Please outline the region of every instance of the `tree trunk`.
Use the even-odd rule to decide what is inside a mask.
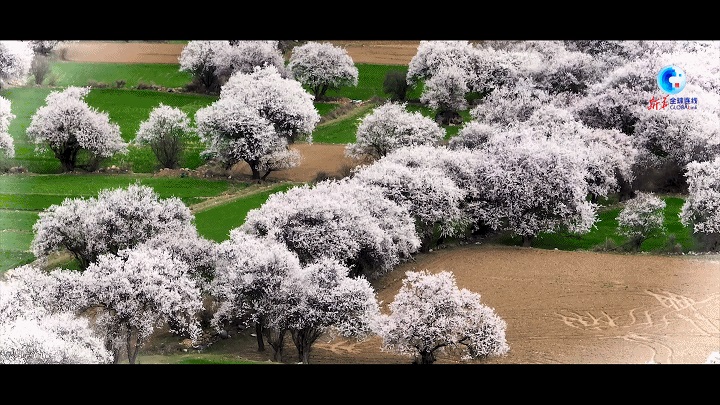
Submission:
[[[433,351],[429,350],[424,350],[420,352],[420,355],[418,359],[416,359],[416,364],[419,360],[419,364],[433,364],[436,360],[435,356]]]
[[[55,153],[56,157],[60,160],[63,172],[70,172],[75,169],[76,159],[77,154],[78,150],[73,148],[68,147],[60,151]]]
[[[291,332],[294,343],[297,349],[300,363],[309,364],[309,359],[312,346],[317,338],[320,336],[320,331],[315,328],[309,328],[305,329],[297,330]]]
[[[530,247],[532,246],[532,242],[534,238],[534,236],[530,235],[523,235],[522,238],[522,246],[525,247]]]
[[[252,179],[255,180],[261,180],[261,174],[259,169],[260,161],[258,160],[255,160],[251,161],[247,161],[252,173]]]
[[[256,335],[258,346],[258,351],[261,352],[265,351],[265,349],[263,337],[263,327],[261,321],[255,323],[255,327]]]
[[[266,338],[268,342],[273,349],[273,360],[281,363],[283,358],[284,340],[287,329],[279,330],[275,330],[268,328],[263,329]]]
[[[135,364],[138,353],[139,352],[140,344],[138,340],[139,338],[137,334],[130,331],[127,332],[126,339],[126,347],[129,364]],[[133,340],[133,336],[135,337]]]

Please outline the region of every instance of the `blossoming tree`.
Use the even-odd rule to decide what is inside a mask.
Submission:
[[[49,148],[60,161],[63,171],[72,171],[79,167],[93,172],[98,168],[102,160],[110,157],[117,153],[127,153],[127,143],[121,138],[119,125],[111,122],[107,113],[98,110],[88,105],[83,99],[90,92],[90,87],[75,87],[71,86],[61,91],[52,91],[46,98],[46,104],[38,109],[33,115],[26,132],[29,139],[36,144],[38,150]],[[88,157],[84,163],[79,162],[81,153],[87,153]]]
[[[134,141],[139,145],[149,145],[163,168],[167,168],[174,169],[179,167],[181,155],[186,141],[194,134],[194,128],[191,126],[190,119],[186,113],[179,108],[170,106],[161,103],[152,109],[147,120],[141,122]]]
[[[356,141],[346,146],[346,155],[360,160],[365,159],[376,160],[403,146],[407,146],[424,144],[433,145],[440,143],[445,138],[445,130],[432,120],[418,112],[409,112],[405,103],[393,102],[387,102],[373,109],[371,113],[360,119],[356,133]]]
[[[386,197],[400,205],[406,206],[411,215],[415,218],[417,232],[422,241],[421,250],[426,251],[432,248],[438,239],[463,233],[468,222],[462,209],[462,204],[466,195],[466,191],[456,184],[447,174],[437,167],[421,168],[406,166],[393,160],[395,154],[412,153],[412,148],[400,148],[391,153],[387,159],[383,158],[369,165],[362,167],[353,174],[352,181],[364,185],[380,187]]]
[[[0,97],[0,153],[8,157],[14,157],[14,141],[9,132],[9,127],[10,123],[15,117],[11,110],[11,101],[1,96]]]
[[[262,206],[247,213],[245,222],[241,227],[244,231],[266,237],[283,243],[300,258],[301,264],[306,265],[324,257],[336,259],[351,269],[351,276],[365,275],[372,278],[390,270],[396,265],[408,259],[421,245],[416,232],[414,220],[405,207],[399,205],[385,197],[381,189],[343,180],[339,181],[328,180],[312,185],[297,186],[284,192],[272,194]]]
[[[375,328],[375,323],[380,313],[375,291],[365,277],[348,277],[349,269],[336,260],[323,258],[293,272],[283,282],[281,296],[287,297],[283,304],[277,307],[269,320],[270,326],[281,325],[289,330],[298,353],[299,361],[305,364],[309,363],[312,347],[319,337],[331,332],[343,337],[352,337],[361,340],[371,335]]]
[[[65,277],[56,277],[30,265],[26,265],[7,271],[0,283],[0,364],[106,364],[112,362],[112,353],[106,349],[103,337],[93,327],[88,318],[77,315],[74,309],[60,302],[67,302],[66,293],[70,290],[64,287],[62,280],[71,278]]]
[[[34,55],[33,49],[30,43],[23,41],[0,41],[0,89],[6,84],[21,84],[27,77],[30,71],[32,62]]]
[[[481,303],[480,294],[458,288],[453,272],[443,271],[434,274],[424,271],[407,271],[400,289],[389,306],[391,313],[382,315],[376,326],[376,332],[382,339],[382,350],[412,357],[415,364],[431,364],[435,362],[439,354],[458,355],[464,360],[477,359],[504,355],[510,350],[506,340],[506,322],[491,308]]]
[[[643,242],[649,237],[663,234],[665,230],[664,223],[664,210],[666,206],[666,202],[653,193],[637,192],[636,196],[624,202],[624,205],[617,217],[619,233],[629,238],[629,244],[632,249],[636,251],[640,248]]]
[[[160,199],[152,188],[138,184],[133,184],[125,188],[100,190],[97,197],[83,198],[67,198],[59,205],[52,205],[40,213],[37,222],[33,225],[34,237],[31,243],[31,248],[36,257],[42,259],[57,251],[66,250],[73,254],[82,268],[86,268],[102,254],[109,253],[117,254],[122,249],[133,247],[162,232],[176,233],[191,225],[194,218],[188,207],[179,198]]]
[[[280,242],[246,233],[237,228],[230,231],[230,238],[219,245],[217,251],[218,262],[215,276],[210,285],[210,292],[216,303],[212,324],[218,330],[224,330],[232,322],[239,322],[241,326],[246,327],[254,324],[259,351],[265,351],[263,336],[273,349],[273,359],[281,362],[287,329],[276,322],[273,328],[268,326],[268,318],[277,305],[283,305],[284,295],[279,295],[280,286],[292,271],[300,270],[300,262],[296,254],[288,250],[286,246]]]
[[[686,174],[688,185],[688,193],[679,215],[682,224],[691,228],[693,233],[704,244],[703,248],[714,252],[720,248],[720,157],[716,157],[712,160],[704,162],[691,162],[687,165]]]
[[[293,48],[287,66],[294,78],[305,86],[311,89],[316,99],[320,99],[326,96],[326,92],[331,89],[338,89],[342,87],[358,85],[358,70],[350,56],[345,49],[328,42],[309,41]]]
[[[190,336],[191,340],[196,341],[200,333],[199,314],[203,308],[201,289],[197,282],[191,275],[187,264],[174,258],[167,251],[141,246],[123,250],[116,254],[103,254],[82,273],[83,285],[87,299],[85,305],[86,310],[93,310],[96,315],[95,321],[99,329],[104,331],[106,341],[112,349],[115,364],[119,361],[123,349],[130,364],[134,364],[140,350],[156,329],[167,325],[174,334]]]
[[[319,115],[314,106],[312,96],[303,90],[299,83],[291,79],[283,78],[273,65],[263,68],[257,68],[250,74],[236,72],[223,87],[218,101],[197,111],[195,117],[198,135],[208,147],[202,154],[218,159],[228,168],[241,161],[245,161],[251,168],[253,180],[263,180],[273,171],[290,168],[299,164],[301,157],[297,151],[289,148],[289,144],[301,136],[311,141],[310,134],[319,120]]]

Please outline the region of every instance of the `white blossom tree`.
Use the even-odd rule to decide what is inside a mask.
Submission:
[[[382,350],[413,357],[416,364],[433,364],[440,354],[451,355],[459,355],[462,360],[479,359],[505,355],[509,350],[506,338],[507,323],[491,308],[482,303],[479,294],[457,286],[455,276],[450,271],[442,271],[434,274],[425,270],[406,272],[400,289],[389,306],[390,313],[381,315],[376,332],[382,339]]]
[[[468,41],[460,40],[439,40],[435,41],[420,41],[416,53],[409,62],[406,78],[408,85],[413,86],[417,86],[421,81],[425,81],[433,77],[443,68],[451,66],[455,66],[466,72],[465,78],[472,79],[474,72],[474,62],[475,46]]]
[[[106,344],[112,348],[115,363],[119,362],[123,348],[130,364],[134,364],[140,350],[154,332],[160,327],[169,326],[171,331],[176,334],[189,336],[195,342],[199,336],[200,329],[198,317],[203,308],[201,289],[196,280],[191,276],[188,265],[182,261],[173,258],[170,253],[162,249],[154,249],[141,246],[123,250],[117,254],[103,254],[83,272],[83,283],[87,296],[86,308],[96,314],[95,322],[105,334]]]
[[[223,64],[227,59],[231,46],[229,41],[221,40],[194,40],[188,42],[179,55],[179,70],[182,72],[189,72],[200,83],[206,92],[218,92],[222,83],[221,83],[219,74],[223,69]]]
[[[241,227],[244,231],[281,242],[298,255],[302,264],[306,265],[325,257],[336,259],[350,268],[352,276],[364,275],[374,277],[389,271],[396,265],[410,258],[420,246],[420,241],[415,229],[414,219],[405,207],[399,205],[385,197],[381,189],[344,180],[339,181],[328,180],[312,185],[297,186],[284,192],[272,194],[262,206],[247,213],[245,222]]]
[[[255,109],[261,117],[268,119],[274,126],[276,133],[287,140],[289,145],[302,138],[309,142],[313,141],[311,135],[320,119],[320,115],[314,105],[314,97],[303,89],[301,84],[296,80],[284,77],[276,66],[272,65],[264,67],[257,67],[247,73],[239,72],[232,75],[222,87],[220,95],[223,98],[233,98]]]
[[[537,84],[538,88],[542,89],[555,97],[561,93],[583,94],[588,86],[598,81],[605,72],[602,70],[603,61],[599,61],[591,55],[577,50],[569,50],[563,41],[521,41],[513,47],[518,50],[528,52],[536,52],[539,56],[541,68],[530,70],[530,75]]]
[[[479,120],[472,120],[462,125],[457,134],[448,141],[448,148],[452,150],[456,150],[464,148],[472,150],[482,148],[496,132],[502,131],[497,126],[485,123]]]
[[[333,333],[343,337],[352,337],[361,340],[371,335],[375,328],[375,323],[380,313],[379,306],[374,289],[365,277],[348,277],[349,269],[338,261],[328,258],[323,258],[298,270],[294,271],[284,281],[282,287],[287,298],[283,313],[274,312],[277,316],[270,319],[270,325],[280,324],[287,327],[298,352],[299,362],[308,365],[312,348],[317,339],[327,333]]]
[[[495,230],[506,230],[523,238],[523,246],[531,246],[533,240],[540,232],[554,232],[566,230],[575,233],[584,233],[590,230],[597,220],[596,205],[588,200],[587,164],[577,152],[574,144],[536,136],[528,129],[519,129],[506,132],[483,150],[475,152],[483,163],[483,170],[478,173],[479,200],[475,209],[480,220]]]
[[[468,103],[465,95],[470,91],[467,83],[471,80],[467,71],[455,65],[443,66],[431,77],[425,80],[423,93],[421,94],[420,101],[424,104],[435,110],[435,119],[439,124],[446,125],[459,125],[462,121],[462,117],[460,111],[468,109]]]
[[[31,40],[29,42],[35,54],[38,55],[50,56],[51,54],[63,41],[55,40]]]
[[[664,210],[666,206],[665,201],[657,196],[653,193],[637,192],[636,196],[624,202],[623,207],[617,217],[618,225],[618,233],[629,238],[630,247],[634,250],[639,250],[643,242],[650,237],[665,233],[664,220]]]
[[[0,153],[8,157],[14,157],[14,141],[9,132],[10,123],[16,116],[11,112],[11,101],[1,96],[0,97]]]
[[[326,92],[331,89],[358,85],[358,70],[346,49],[327,42],[309,41],[293,48],[287,67],[294,79],[311,89],[316,99],[320,99],[326,96]]]
[[[437,167],[423,168],[408,167],[392,160],[394,153],[403,153],[401,149],[386,157],[361,168],[354,173],[351,181],[366,185],[380,187],[386,197],[400,205],[406,206],[411,215],[415,218],[417,232],[421,239],[421,251],[429,251],[439,239],[464,233],[468,221],[462,207],[467,192],[456,184],[447,174]]]
[[[285,64],[285,60],[279,46],[279,41],[273,40],[239,40],[235,41],[229,41],[230,47],[224,52],[217,53],[215,59],[215,64],[219,67],[218,74],[229,77],[236,72],[247,73],[252,73],[256,67],[274,66],[283,77],[287,77],[288,73]]]
[[[688,194],[679,214],[682,224],[691,228],[693,234],[699,238],[701,242],[705,244],[704,248],[711,251],[720,250],[720,157],[716,157],[712,161],[700,162],[690,162],[686,167],[686,177],[688,185]]]
[[[479,205],[484,193],[481,187],[481,179],[485,177],[484,173],[492,167],[493,160],[485,161],[485,155],[466,148],[450,149],[444,146],[417,145],[401,148],[386,156],[383,160],[390,161],[411,169],[420,173],[426,171],[431,172],[438,170],[454,182],[464,192],[465,197],[460,203],[463,221],[470,221],[473,232],[481,230],[481,218],[483,211]]]
[[[480,86],[477,69],[479,64],[476,56],[477,52],[475,46],[468,41],[458,40],[444,40],[440,41],[420,41],[417,52],[409,63],[406,78],[407,84],[412,87],[416,87],[421,83],[425,84],[419,101],[435,110],[437,122],[443,125],[458,124],[463,122],[459,112],[468,108],[466,96],[469,92],[476,91]]]
[[[528,70],[533,71],[539,62],[539,58],[533,53],[513,51],[501,45],[504,41],[483,41],[468,50],[469,56],[469,68],[472,73],[471,80],[468,86],[479,95],[485,96],[503,87],[511,86],[519,80],[528,77]]]
[[[125,188],[100,190],[97,197],[83,198],[67,198],[59,205],[52,205],[38,214],[39,218],[33,226],[34,237],[31,243],[31,250],[37,258],[42,259],[57,251],[70,251],[84,270],[102,254],[109,253],[117,254],[121,249],[133,247],[162,232],[176,233],[191,225],[194,218],[188,207],[179,198],[160,199],[152,188],[138,184],[133,184]]]
[[[267,66],[262,68],[256,67],[252,73],[247,74],[239,72],[235,73],[222,88],[219,100],[212,104],[197,111],[195,117],[198,134],[207,147],[203,155],[219,160],[227,169],[244,160],[250,167],[253,180],[263,180],[273,171],[282,170],[298,165],[301,159],[299,152],[289,148],[289,144],[301,137],[311,141],[311,133],[319,119],[319,115],[313,104],[313,97],[302,89],[301,85],[295,80],[283,78],[274,66]]]
[[[285,297],[280,291],[281,285],[291,272],[299,270],[301,266],[296,254],[289,251],[285,245],[277,241],[252,235],[235,228],[230,233],[230,238],[219,245],[217,251],[218,262],[215,276],[210,285],[210,292],[217,304],[212,321],[213,326],[218,330],[224,330],[231,321],[235,321],[246,327],[254,324],[259,351],[265,351],[263,336],[273,349],[273,360],[282,361],[285,338],[288,329],[276,321],[273,327],[269,327],[268,320],[279,307],[286,304]]]
[[[162,103],[152,109],[147,120],[141,122],[134,141],[139,145],[149,145],[158,160],[163,168],[167,168],[174,169],[179,167],[181,155],[185,144],[190,137],[194,134],[194,129],[191,125],[189,116],[179,108],[168,106]]]
[[[346,145],[345,154],[359,160],[365,159],[376,160],[401,147],[415,145],[437,145],[444,139],[446,131],[431,119],[418,112],[408,112],[406,103],[392,102],[387,102],[375,108],[370,114],[360,118],[356,134],[356,142]]]
[[[90,106],[83,99],[90,92],[90,87],[76,87],[72,86],[60,91],[53,91],[46,98],[46,104],[38,109],[34,114],[26,131],[29,140],[36,144],[38,150],[49,148],[60,161],[63,171],[72,171],[79,167],[93,172],[98,168],[102,160],[110,157],[117,153],[127,153],[127,143],[121,138],[119,125],[110,121],[109,115]],[[87,162],[80,164],[79,155],[83,152],[88,152]]]
[[[175,259],[182,261],[188,265],[190,274],[197,282],[203,293],[209,293],[210,288],[210,284],[215,277],[216,264],[217,258],[217,244],[214,242],[201,236],[197,231],[196,226],[180,226],[170,232],[165,232],[161,230],[141,244],[148,248],[165,250]]]
[[[106,364],[112,362],[112,353],[105,348],[105,342],[87,317],[77,315],[76,308],[79,303],[73,303],[72,286],[77,284],[78,277],[55,270],[49,274],[30,265],[26,265],[14,269],[8,270],[0,281],[0,364]]]
[[[34,55],[33,48],[28,42],[20,41],[0,41],[0,89],[6,84],[14,85],[17,84],[22,84],[27,77],[29,73]]]
[[[581,156],[586,166],[586,179],[588,183],[588,191],[593,202],[597,202],[598,197],[607,197],[610,193],[619,192],[623,187],[627,188],[634,178],[633,170],[637,160],[638,151],[631,137],[614,128],[591,128],[574,118],[571,112],[564,108],[560,108],[550,104],[539,106],[525,121],[514,125],[527,127],[538,136],[554,140],[558,142],[568,143],[567,147],[575,150],[577,154]]]
[[[240,99],[233,97],[220,97],[216,102],[197,111],[195,117],[198,135],[205,144],[207,148],[201,153],[205,156],[219,161],[227,169],[242,161],[246,162],[250,166],[253,180],[260,180],[266,178],[275,167],[265,167],[264,162],[270,162],[270,157],[278,153],[283,153],[288,149],[287,141],[277,133],[273,124],[269,119],[262,117],[257,110]],[[291,156],[286,156],[285,161],[298,161]]]
[[[551,103],[552,98],[548,92],[542,89],[537,88],[534,82],[528,78],[520,78],[512,85],[506,85],[495,89],[489,94],[482,98],[478,104],[470,109],[469,113],[473,120],[485,124],[507,126],[526,121],[534,111],[543,106]]]

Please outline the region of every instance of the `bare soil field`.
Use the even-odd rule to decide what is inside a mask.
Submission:
[[[507,340],[511,350],[506,356],[473,362],[489,364],[641,364],[651,362],[663,364],[703,364],[711,352],[720,350],[720,255],[694,255],[674,256],[556,251],[485,244],[453,247],[418,255],[414,261],[403,264],[374,283],[379,299],[386,305],[391,302],[407,270],[453,271],[460,287],[480,294],[483,303],[493,308],[507,323]],[[80,43],[67,44],[66,59],[81,61],[176,63],[182,45],[155,43]],[[327,337],[317,342],[309,359],[312,364],[410,364],[410,358],[380,351],[380,343],[376,338],[361,342]],[[303,160],[299,168],[271,174],[272,178],[304,182],[311,180],[321,171],[331,174],[341,172],[344,165],[353,164],[343,155],[344,145],[298,144]],[[407,64],[415,53],[418,41],[334,41],[344,44],[356,63]],[[248,331],[241,331],[215,343],[210,350],[220,353],[231,353],[241,358],[269,361],[270,352],[258,352],[255,340]],[[158,354],[174,346],[161,347],[158,339],[147,347],[140,359],[141,363],[162,362]],[[440,356],[438,363],[459,363],[458,357]],[[288,362],[294,362],[295,351],[290,346],[286,351]]]
[[[176,43],[148,42],[125,42],[77,41],[67,43],[61,46],[58,52],[66,61],[85,62],[143,63],[178,63],[178,59],[185,45]],[[407,65],[416,53],[420,41],[327,41],[346,49],[349,55],[355,63],[394,65]]]

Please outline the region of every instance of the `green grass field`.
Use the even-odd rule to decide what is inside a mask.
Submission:
[[[230,230],[240,226],[244,223],[247,214],[250,210],[261,207],[270,195],[279,192],[285,191],[294,186],[291,184],[284,184],[273,187],[269,190],[258,192],[212,208],[195,214],[195,221],[199,234],[218,243],[228,239]]]
[[[608,242],[613,246],[620,247],[627,242],[627,238],[618,234],[617,229],[618,224],[617,217],[621,208],[615,204],[611,206],[601,209],[598,216],[599,220],[591,231],[582,235],[577,235],[566,233],[541,233],[533,242],[533,247],[545,249],[574,250],[592,250]],[[648,238],[641,246],[641,251],[646,252],[665,253],[668,249],[669,236],[674,234],[675,242],[681,244],[683,252],[695,251],[696,247],[690,230],[680,222],[678,215],[684,202],[684,198],[666,196],[662,198],[666,203],[664,225],[666,231],[664,235]],[[499,238],[500,243],[519,246],[523,243],[521,238],[516,236],[512,237],[507,235]]]
[[[356,64],[358,71],[358,82],[357,86],[345,86],[338,89],[331,89],[327,91],[326,96],[334,98],[338,97],[342,98],[345,97],[354,100],[368,100],[375,97],[384,98],[389,98],[388,94],[384,92],[383,85],[386,74],[391,71],[400,71],[406,75],[408,66],[383,65],[365,64]],[[423,87],[418,87],[408,90],[407,99],[411,100],[419,98]]]
[[[45,80],[44,85],[54,80],[54,86],[64,87],[71,86],[87,86],[91,84],[104,84],[110,87],[118,87],[118,81],[125,81],[123,88],[136,88],[139,84],[154,85],[169,88],[179,88],[183,87],[192,81],[192,75],[187,72],[181,72],[178,64],[147,64],[95,63],[60,61],[53,61],[51,65],[51,72]]]
[[[210,180],[191,178],[154,178],[149,175],[108,175],[89,174],[85,175],[22,175],[0,176],[0,273],[35,259],[29,250],[33,236],[32,227],[37,220],[40,212],[54,204],[61,204],[65,198],[82,198],[95,197],[101,189],[124,187],[136,182],[153,188],[160,198],[178,197],[189,206],[226,192],[237,192],[247,187],[248,183],[230,183],[225,180]]]
[[[147,120],[152,109],[161,103],[182,109],[192,121],[197,110],[214,102],[218,97],[199,94],[166,93],[146,90],[98,89],[92,89],[84,100],[92,107],[108,114],[111,122],[118,124],[123,139],[128,142],[134,139],[141,123]],[[10,124],[9,131],[15,142],[16,157],[1,162],[5,166],[23,166],[33,173],[52,174],[61,172],[60,164],[51,151],[36,152],[35,145],[28,140],[26,131],[37,109],[45,104],[45,98],[52,90],[48,88],[31,88],[14,88],[3,90],[0,94],[11,101],[12,112],[16,117]],[[158,169],[157,160],[149,147],[140,147],[132,145],[127,155],[118,154],[107,160],[103,165],[129,166],[135,173],[152,173]],[[183,166],[193,169],[204,163],[199,154],[204,148],[197,137],[193,137],[187,144],[183,156]]]

